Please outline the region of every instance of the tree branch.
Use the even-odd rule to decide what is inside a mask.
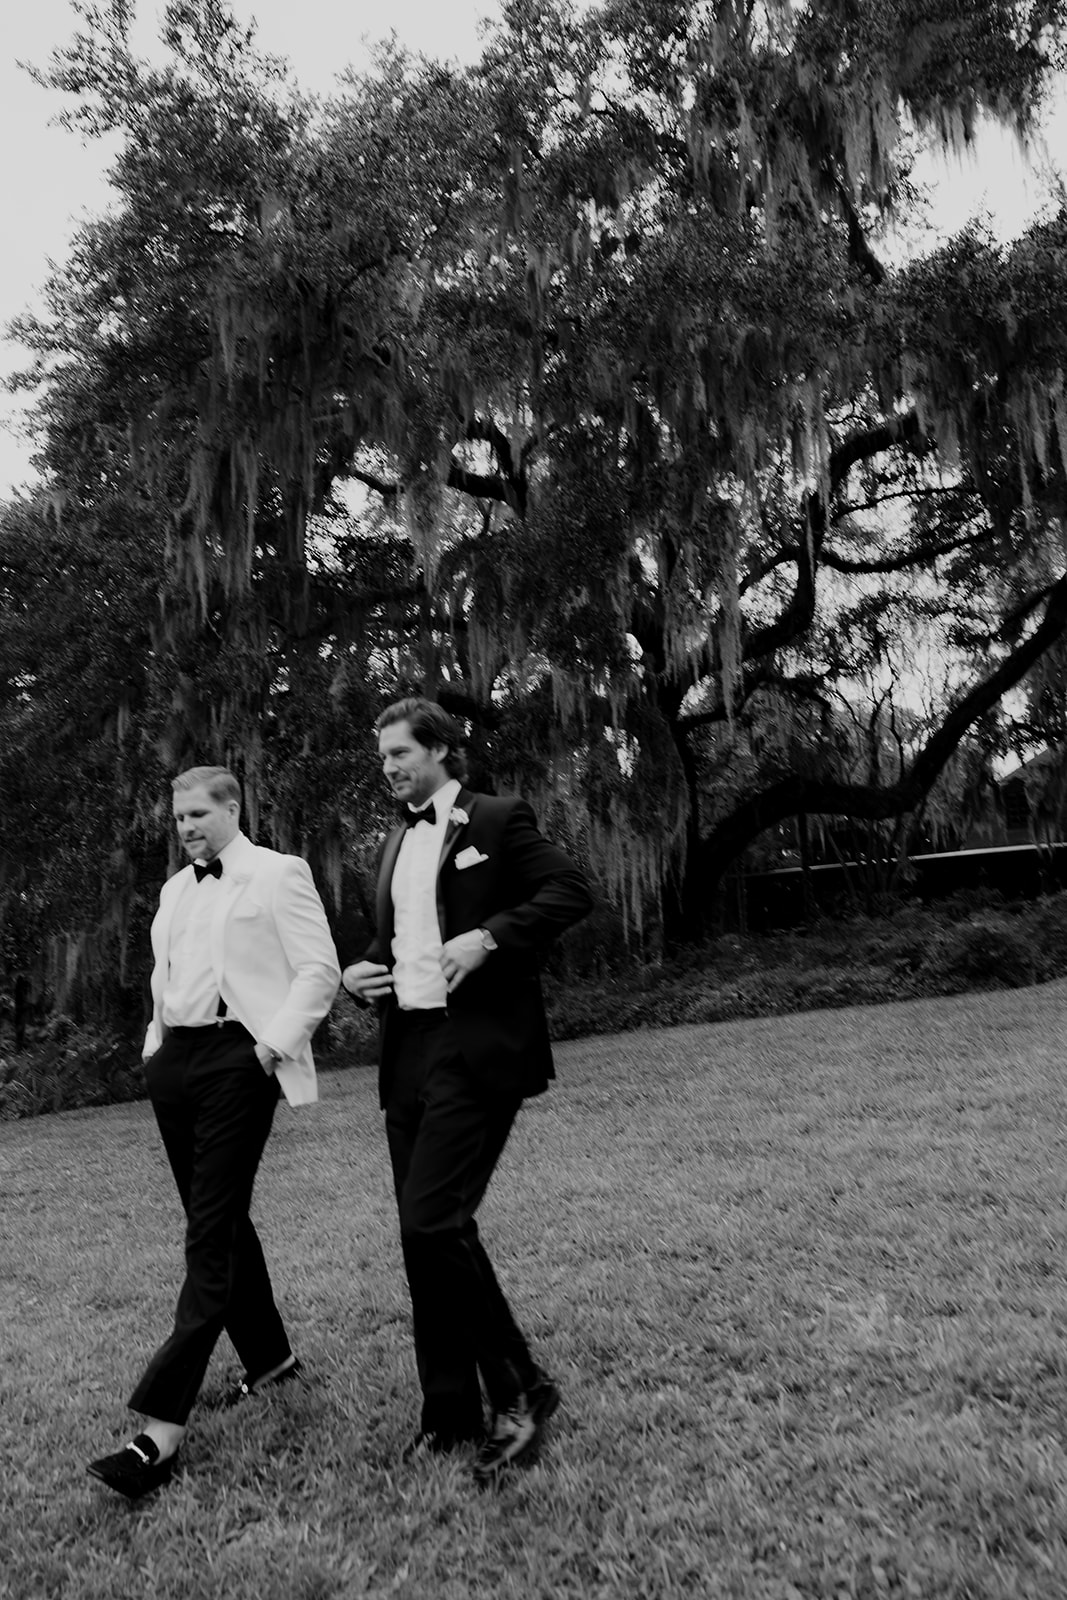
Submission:
[[[699,875],[702,894],[708,893],[730,863],[761,833],[792,815],[818,814],[877,820],[900,816],[919,807],[968,730],[1023,678],[1047,650],[1067,633],[1067,574],[1049,589],[1045,616],[1031,635],[991,674],[980,682],[951,710],[912,763],[910,771],[893,784],[882,787],[814,778],[798,773],[791,774],[745,802],[718,824],[700,847]]]
[[[774,622],[752,632],[742,642],[742,661],[750,661],[772,654],[797,638],[810,626],[815,614],[817,566],[824,557],[824,542],[829,522],[826,501],[817,489],[804,498],[803,510],[808,537],[791,547],[798,569],[793,593]],[[922,433],[917,412],[913,411],[854,432],[831,451],[828,471],[830,500],[858,463],[893,447],[902,445],[922,454],[931,447]]]
[[[478,500],[494,500],[516,509],[513,485],[504,474],[487,475],[471,472],[452,461],[446,482],[448,487],[461,491]]]
[[[489,443],[500,469],[498,476],[478,478],[476,474],[465,474],[471,482],[498,486],[495,493],[486,487],[479,491],[471,488],[466,491],[479,497],[501,500],[509,505],[521,517],[525,516],[527,500],[527,484],[525,459],[516,463],[509,438],[490,418],[475,416],[467,421],[464,437],[469,441]],[[456,466],[456,473],[464,473],[465,469]],[[453,487],[464,487],[461,483]]]
[[[976,546],[989,536],[983,531],[940,543],[918,545],[897,556],[889,556],[876,560],[853,559],[839,554],[824,545],[819,556],[820,564],[833,570],[851,574],[883,574],[903,571],[926,564],[943,556]],[[742,587],[742,593],[779,566],[789,564],[799,559],[801,552],[797,545],[784,547],[746,579]]]
[[[832,710],[832,702],[822,691],[818,680],[811,677],[795,677],[768,671],[762,671],[747,682],[742,697],[746,702],[761,690],[775,689],[798,700],[809,701],[828,713]],[[727,715],[725,706],[720,704],[710,710],[688,714],[677,718],[678,726],[687,731],[702,727],[717,725],[725,721]]]
[[[395,500],[400,493],[402,486],[397,482],[388,482],[375,475],[361,469],[349,468],[344,475],[348,478],[359,482],[372,489],[386,499]]]

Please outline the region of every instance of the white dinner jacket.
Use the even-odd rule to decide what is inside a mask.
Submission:
[[[209,934],[212,967],[228,1014],[284,1057],[275,1071],[289,1104],[313,1103],[318,1095],[310,1038],[329,1010],[339,986],[340,972],[325,913],[308,865],[302,858],[253,845],[242,833],[229,845]],[[184,894],[196,892],[195,874],[191,863],[165,882],[150,933],[154,959],[151,987],[154,1009],[145,1042],[146,1057],[159,1047],[167,1032],[161,1014],[169,966],[170,932],[175,911]]]

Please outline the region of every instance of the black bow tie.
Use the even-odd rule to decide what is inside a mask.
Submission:
[[[210,876],[221,879],[222,873],[221,861],[217,858],[206,864],[195,860],[193,865],[197,883],[202,882],[204,878]]]
[[[420,811],[404,810],[403,819],[406,827],[410,829],[422,822],[434,824],[436,820],[435,810],[432,805]]]

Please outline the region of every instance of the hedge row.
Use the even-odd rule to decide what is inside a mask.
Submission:
[[[1007,904],[983,891],[931,906],[905,905],[882,917],[819,921],[809,928],[751,938],[723,936],[658,967],[624,967],[598,981],[553,985],[550,992],[550,1021],[556,1039],[653,1027],[786,1014],[798,1011],[1029,985],[1067,976],[1067,893],[1034,902]]]
[[[798,1011],[1028,985],[1067,976],[1067,893],[1032,902],[1006,904],[984,890],[926,907],[906,904],[878,918],[819,921],[807,929],[748,938],[723,936],[653,967],[618,961],[613,970],[595,980],[547,981],[550,1028],[557,1039],[666,1026],[785,1014]],[[102,1038],[59,1016],[29,1050],[0,1058],[0,1119],[140,1098],[144,1090],[137,1053],[123,1041]],[[370,1063],[374,1057],[376,1028],[373,1017],[342,1000],[317,1044],[321,1063],[327,1069]]]

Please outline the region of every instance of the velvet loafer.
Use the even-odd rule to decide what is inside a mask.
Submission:
[[[168,1482],[172,1476],[178,1460],[177,1452],[163,1460],[159,1459],[159,1447],[145,1434],[140,1434],[120,1450],[89,1463],[87,1467],[88,1473],[131,1501],[137,1500]]]

